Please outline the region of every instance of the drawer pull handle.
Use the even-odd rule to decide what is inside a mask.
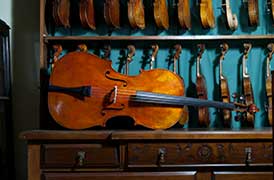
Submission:
[[[85,154],[87,154],[83,151],[79,151],[78,153],[77,151],[77,165],[79,166],[83,166],[84,164],[85,158]]]
[[[246,158],[245,162],[248,167],[252,161],[252,149],[250,148],[245,148]]]
[[[159,166],[164,163],[165,163],[166,150],[164,148],[160,148],[158,152],[158,164]]]

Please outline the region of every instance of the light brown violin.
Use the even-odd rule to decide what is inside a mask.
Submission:
[[[130,24],[132,28],[137,28],[144,29],[145,27],[145,19],[144,6],[142,0],[129,0],[128,5],[128,16]]]
[[[116,28],[120,28],[120,4],[119,0],[105,0],[104,7],[104,17],[107,25],[112,26]]]
[[[154,17],[156,24],[158,28],[162,28],[167,30],[169,27],[169,20],[168,9],[167,5],[166,0],[154,0],[153,6],[155,7],[153,9],[154,13]]]
[[[244,46],[244,54],[242,59],[243,75],[243,85],[245,104],[247,105],[254,104],[254,99],[252,87],[249,74],[248,73],[246,64],[248,59],[248,55],[252,47],[253,46],[249,43],[245,43]],[[245,119],[249,126],[254,126],[254,114],[250,113],[247,112],[246,115]]]
[[[158,53],[159,47],[157,44],[155,44],[151,46],[152,50],[152,53],[150,63],[150,69],[152,70],[154,67],[154,63],[156,59]]]
[[[67,54],[57,61],[50,78],[48,90],[48,105],[49,111],[55,121],[62,126],[71,129],[84,129],[96,126],[106,126],[107,120],[114,117],[127,116],[133,118],[136,125],[141,125],[148,128],[155,129],[166,129],[178,122],[182,115],[184,105],[193,106],[210,106],[218,108],[226,108],[241,112],[254,110],[255,109],[239,103],[226,103],[215,101],[202,100],[194,98],[184,97],[184,86],[180,77],[174,73],[164,69],[155,69],[141,72],[138,76],[130,76],[121,74],[113,70],[111,66],[111,61],[105,60],[88,53],[74,51]]]
[[[203,44],[198,44],[197,46],[199,50],[198,53],[196,64],[196,85],[197,95],[199,99],[207,100],[207,89],[205,79],[203,75],[201,74],[200,69],[200,62],[202,58],[202,54],[203,54],[205,49],[205,45]],[[209,119],[209,115],[208,108],[206,107],[199,107],[198,110],[198,117],[199,125],[203,127],[208,127],[210,122]]]
[[[129,73],[129,65],[131,61],[132,63],[132,60],[135,54],[135,47],[132,45],[128,45],[127,49],[128,47],[128,52],[126,61],[125,74],[128,75]]]
[[[95,19],[94,7],[93,0],[80,0],[79,9],[79,14],[81,23],[84,28],[89,28],[93,30],[97,29],[96,28]]]
[[[203,28],[214,28],[215,26],[215,20],[213,7],[212,0],[200,0],[200,15],[201,21]]]
[[[248,0],[247,2],[248,10],[249,24],[252,26],[257,26],[259,23],[259,13],[258,4],[258,0]]]
[[[55,44],[57,45],[53,45],[54,55],[53,56],[53,60],[51,64],[51,68],[53,69],[55,65],[56,62],[58,61],[59,57],[61,54],[63,50],[62,46],[59,44]]]
[[[225,12],[226,19],[227,25],[227,27],[231,30],[236,30],[238,27],[238,20],[236,14],[233,14],[230,7],[230,0],[223,0],[222,9],[223,7],[223,12]]]
[[[230,96],[228,84],[226,79],[223,75],[222,66],[223,68],[223,63],[225,55],[227,52],[229,48],[228,44],[224,43],[220,45],[221,49],[221,55],[219,60],[220,68],[219,76],[220,78],[220,91],[222,102],[230,103]],[[223,116],[222,116],[224,124],[224,127],[230,127],[231,125],[231,111],[227,109],[225,109],[221,111]]]
[[[267,57],[266,64],[266,71],[267,69],[266,78],[266,93],[268,101],[267,108],[269,124],[272,125],[272,115],[273,111],[272,106],[273,108],[272,90],[272,79],[270,71],[270,62],[272,58],[272,56],[274,52],[274,44],[272,43],[271,43],[267,45],[267,48],[269,52]]]
[[[178,0],[177,8],[178,10],[178,16],[179,22],[181,26],[183,29],[187,29],[190,30],[191,28],[191,16],[190,9],[189,0]]]

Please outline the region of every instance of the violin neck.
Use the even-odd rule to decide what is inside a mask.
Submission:
[[[200,62],[201,58],[199,57],[197,58],[196,67],[196,76],[199,77],[201,76],[200,71]]]
[[[186,106],[207,107],[211,107],[227,109],[235,109],[235,105],[232,103],[226,103],[215,101],[205,100],[181,96],[176,96],[163,94],[153,93],[151,92],[137,91],[135,96],[131,96],[130,101],[135,102],[146,103],[163,105],[174,106]]]
[[[247,73],[247,68],[246,61],[247,63],[247,58],[244,54],[242,61],[242,66],[243,70],[242,74],[243,72],[243,77],[246,78],[250,77],[249,76],[248,71]]]
[[[266,65],[266,69],[267,73],[266,74],[267,78],[271,77],[270,72],[270,59],[271,58],[267,57]]]

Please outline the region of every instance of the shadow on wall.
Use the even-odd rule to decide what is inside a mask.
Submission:
[[[39,91],[38,87],[39,83],[39,0],[30,0],[26,1],[18,0],[12,0],[12,20],[13,24],[12,29],[12,46],[11,51],[13,59],[13,100],[13,116],[15,157],[14,155],[15,163],[15,172],[17,180],[27,180],[27,159],[26,142],[18,138],[19,133],[25,130],[38,128],[39,106]]]

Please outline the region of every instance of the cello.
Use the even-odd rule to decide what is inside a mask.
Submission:
[[[134,123],[152,129],[166,129],[174,125],[181,118],[183,105],[196,106],[208,106],[231,109],[242,112],[247,111],[254,114],[257,110],[255,106],[247,106],[243,104],[235,103],[226,103],[215,101],[202,100],[194,98],[184,97],[184,86],[180,77],[174,73],[164,69],[143,70],[138,76],[130,76],[121,74],[113,70],[110,61],[102,59],[95,55],[88,53],[75,51],[67,54],[57,61],[49,80],[48,95],[48,106],[50,114],[57,123],[64,127],[71,129],[84,129],[96,126],[105,126],[108,119],[119,116],[128,116],[134,119]]]
[[[273,43],[269,43],[267,46],[268,54],[266,61],[266,92],[267,97],[268,101],[267,109],[268,115],[268,120],[270,125],[272,125],[272,109],[273,105],[272,92],[272,79],[270,71],[270,62],[272,58],[272,56],[274,52],[274,45]]]
[[[224,43],[220,45],[221,49],[221,55],[219,60],[220,68],[219,74],[220,80],[220,91],[222,102],[225,102],[230,103],[230,95],[227,81],[225,77],[223,75],[223,63],[225,55],[227,52],[229,47],[228,44]],[[224,124],[224,127],[230,127],[231,121],[231,111],[227,109],[225,109],[221,111],[223,116],[222,116]]]
[[[203,54],[205,49],[205,45],[203,44],[198,44],[197,46],[199,50],[198,53],[196,64],[196,85],[197,95],[199,99],[205,100],[209,99],[207,97],[207,91],[205,79],[203,75],[201,74],[200,69],[200,62],[202,58],[202,54]],[[199,107],[198,110],[198,117],[199,125],[203,127],[208,127],[209,123],[209,115],[208,108],[206,107]]]
[[[250,75],[248,73],[246,63],[248,59],[248,55],[252,47],[253,46],[249,43],[245,43],[244,46],[244,54],[242,60],[242,64],[243,72],[242,77],[243,75],[243,88],[245,104],[250,105],[250,104],[254,104],[254,99],[252,87],[250,79]],[[245,115],[245,121],[247,122],[248,126],[254,126],[254,114],[246,112]]]

